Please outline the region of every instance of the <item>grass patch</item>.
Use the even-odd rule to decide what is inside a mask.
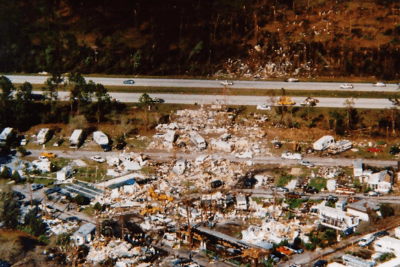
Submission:
[[[55,180],[55,179],[38,178],[37,178],[35,178],[34,177],[33,182],[37,184],[42,184],[47,187],[48,186],[53,184]]]
[[[89,205],[85,207],[82,212],[90,216],[93,216],[94,215],[94,211],[95,211],[93,207],[94,206]]]
[[[286,199],[286,203],[288,204],[291,209],[295,209],[299,207],[304,201],[304,200],[300,198],[298,199]]]
[[[310,186],[311,186],[319,190],[320,191],[322,190],[320,189],[326,188],[326,179],[318,177],[316,178],[314,178],[310,180]]]
[[[296,178],[295,176],[287,174],[288,173],[281,173],[281,174],[278,179],[277,185],[282,187],[287,185],[290,181]]]
[[[263,199],[265,198],[257,197],[252,197],[252,201],[256,202],[258,204],[262,204],[263,203]]]

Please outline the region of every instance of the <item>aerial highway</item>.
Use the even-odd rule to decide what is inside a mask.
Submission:
[[[149,94],[152,98],[157,97],[163,99],[165,103],[176,104],[207,104],[205,105],[213,104],[236,105],[257,105],[259,104],[276,105],[276,97],[272,98],[268,96],[256,96],[222,95],[211,95],[173,94],[153,93]],[[377,109],[393,108],[393,103],[386,99],[359,98],[361,99],[353,99],[354,103],[353,108]],[[345,102],[347,98],[331,98],[319,97],[317,107],[346,108]],[[110,96],[117,101],[128,103],[134,103],[139,101],[139,97],[143,94],[139,93],[127,93],[109,92]],[[69,98],[70,93],[62,90],[59,94],[59,99],[67,101]],[[297,103],[293,106],[300,106],[300,103],[304,101],[306,97],[291,97]],[[42,91],[34,91],[35,94],[42,94]]]
[[[279,89],[284,88],[287,90],[337,90],[360,91],[395,91],[400,87],[396,84],[388,84],[384,87],[374,87],[372,83],[349,83],[345,81],[341,82],[291,82],[269,81],[245,81],[233,80],[233,85],[227,85],[227,87],[234,89]],[[88,80],[92,80],[96,83],[100,83],[106,86],[146,87],[171,87],[194,88],[219,88],[225,86],[220,83],[225,80],[179,79],[167,79],[145,78],[117,78],[95,77],[84,77]],[[27,81],[33,84],[43,84],[49,76],[10,75],[5,75],[14,83],[21,84]],[[340,89],[340,85],[345,83],[354,85],[354,89]],[[123,84],[127,80],[134,80],[135,84]]]

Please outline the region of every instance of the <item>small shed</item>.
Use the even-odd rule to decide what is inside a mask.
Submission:
[[[72,166],[66,165],[68,166],[63,167],[61,170],[56,173],[57,181],[64,181],[71,177],[73,173],[73,169]]]
[[[92,239],[92,234],[94,234],[95,233],[96,225],[91,223],[87,223],[83,225],[71,236],[71,240],[73,240],[74,241],[76,245],[81,246],[79,245],[84,245],[85,243],[89,243]]]
[[[354,177],[361,177],[363,174],[363,166],[362,159],[355,159],[353,162]]]

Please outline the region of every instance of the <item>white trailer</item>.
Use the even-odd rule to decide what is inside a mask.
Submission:
[[[164,145],[169,148],[172,148],[176,138],[176,131],[172,130],[168,130],[166,134],[164,136]]]
[[[343,152],[352,148],[353,144],[351,141],[347,140],[344,140],[340,141],[331,145],[327,150],[327,153],[330,154],[337,154]]]
[[[0,145],[6,145],[10,140],[13,134],[13,128],[9,127],[6,128],[1,132],[0,137]]]
[[[314,150],[321,151],[326,149],[331,146],[331,145],[335,143],[334,137],[332,136],[326,135],[328,136],[324,136],[315,142],[313,145]]]
[[[96,143],[101,146],[107,145],[109,144],[109,140],[107,136],[103,132],[99,131],[95,131],[94,133],[93,131],[93,138]]]
[[[75,129],[69,139],[70,144],[70,148],[78,148],[83,140],[83,130],[81,129]]]
[[[50,129],[48,128],[44,128],[40,129],[40,130],[37,135],[37,140],[38,144],[40,144],[41,145],[46,143],[47,142],[50,135]]]
[[[189,134],[190,138],[190,141],[196,146],[200,149],[205,149],[207,145],[205,139],[196,132],[195,131],[191,131]]]

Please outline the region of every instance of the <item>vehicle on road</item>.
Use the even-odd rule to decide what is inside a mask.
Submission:
[[[91,157],[90,158],[90,159],[95,161],[101,163],[105,162],[105,159],[103,157],[99,156],[93,156]]]
[[[325,198],[325,200],[330,201],[337,202],[338,201],[338,197],[329,195],[329,196]]]
[[[57,154],[50,152],[43,152],[39,155],[47,158],[53,158],[57,157]]]
[[[14,197],[15,197],[19,200],[21,200],[25,198],[26,198],[26,196],[20,192],[18,191],[14,191],[14,194],[13,192]]]
[[[369,191],[368,193],[364,193],[365,196],[374,197],[381,196],[381,193],[374,191]]]
[[[277,192],[289,192],[289,189],[285,187],[277,186],[276,189]],[[275,189],[275,187],[271,187],[271,190],[274,191]]]
[[[67,217],[65,220],[68,222],[76,222],[81,223],[79,222],[83,221],[76,216],[69,216],[71,217]]]
[[[300,165],[308,167],[311,167],[309,168],[316,166],[314,164],[308,161],[304,160],[303,159],[300,163]]]
[[[289,78],[285,81],[290,82],[299,82],[299,79],[291,77],[292,78]]]
[[[221,85],[227,86],[232,85],[234,85],[234,83],[235,82],[226,80],[222,82],[221,81]]]
[[[382,152],[384,151],[380,148],[370,147],[372,148],[367,148],[367,152],[375,153]]]
[[[367,246],[375,240],[375,236],[372,234],[368,234],[361,238],[361,240],[359,242],[359,246],[363,247]]]
[[[310,194],[315,194],[319,193],[319,190],[311,186],[304,186],[303,188],[303,192]]]
[[[294,105],[297,103],[291,99],[291,97],[282,96],[278,98],[277,105],[284,105],[282,106],[289,105]]]
[[[247,152],[237,153],[235,154],[235,158],[246,159],[252,159],[253,157],[253,153],[248,151]]]
[[[127,84],[135,84],[135,81],[130,79],[131,80],[126,80],[122,83]]]
[[[257,110],[271,110],[271,106],[264,103],[265,104],[258,104],[257,106]]]
[[[32,191],[36,191],[42,188],[43,188],[44,185],[42,184],[32,184],[32,188],[31,186]]]
[[[164,99],[158,98],[159,97],[154,97],[153,100],[154,103],[164,103],[165,102]]]
[[[300,254],[304,252],[304,250],[300,248],[299,248],[292,244],[288,244],[288,245],[284,247],[291,251],[297,254]]]
[[[304,101],[299,104],[302,106],[316,106],[319,101],[319,100],[313,98],[307,97]]]
[[[352,89],[355,87],[351,84],[341,84],[340,87],[340,89]]]
[[[374,84],[373,83],[373,87],[386,87],[386,84],[383,82],[378,82]]]
[[[282,153],[281,158],[283,159],[287,159],[302,160],[302,155],[299,153],[295,153],[289,152],[285,151],[287,152]]]

